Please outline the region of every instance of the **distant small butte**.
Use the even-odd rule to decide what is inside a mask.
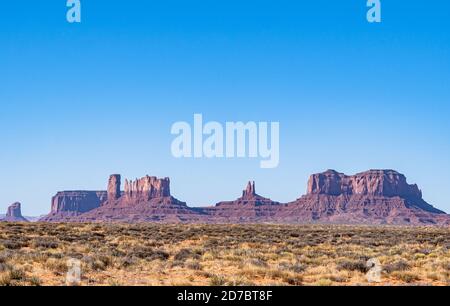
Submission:
[[[233,201],[220,202],[213,206],[197,208],[191,207],[171,195],[169,178],[159,178],[148,176],[132,181],[125,180],[123,191],[120,174],[110,175],[106,191],[68,191],[58,192],[52,199],[50,213],[38,221],[43,222],[111,222],[134,223],[148,222],[171,223],[261,223],[294,224],[340,224],[395,225],[427,225],[450,226],[450,216],[429,204],[423,199],[421,190],[415,185],[408,184],[405,176],[393,170],[371,170],[351,176],[331,170],[325,172],[311,175],[307,185],[307,194],[290,203],[280,203],[256,194],[255,182],[249,182],[241,197]],[[15,222],[26,222],[26,219],[22,217],[20,203],[14,203],[9,209],[4,221]]]

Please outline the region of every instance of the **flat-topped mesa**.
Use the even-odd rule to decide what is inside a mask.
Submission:
[[[244,199],[250,199],[255,197],[256,195],[255,183],[254,181],[252,182],[249,181],[245,191],[244,189],[242,197]]]
[[[156,177],[147,176],[140,179],[136,179],[135,181],[130,181],[126,180],[125,183],[124,195],[127,200],[133,200],[137,199],[147,201],[157,198],[165,198],[171,196],[170,191],[170,179],[168,178],[159,179]]]
[[[22,216],[21,209],[21,203],[17,202],[15,202],[8,207],[6,216],[4,220],[6,221],[13,222],[26,222],[29,220],[27,220]]]
[[[110,176],[108,183],[107,193],[108,201],[113,201],[119,199],[121,196],[121,175],[117,174],[114,174]]]
[[[390,197],[399,197],[413,199],[422,199],[422,193],[417,185],[409,185],[404,175],[392,170],[371,170],[351,176],[331,170],[325,171],[327,172],[312,175],[309,180],[307,194],[320,194],[337,196],[340,195],[366,195]]]
[[[78,214],[87,212],[96,208],[102,205],[107,199],[107,191],[64,191],[62,192],[58,192],[52,199],[51,214],[62,213],[69,213]]]

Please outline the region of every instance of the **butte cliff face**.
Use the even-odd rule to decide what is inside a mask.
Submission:
[[[40,219],[43,222],[51,222],[53,221],[57,222],[70,221],[72,217],[85,213],[101,206],[107,199],[107,191],[62,191],[64,192],[59,192],[51,199],[51,210],[50,214]]]
[[[21,211],[21,203],[17,202],[12,204],[8,207],[6,216],[5,217],[2,221],[11,222],[28,222],[28,220],[23,217]]]
[[[124,192],[125,200],[131,203],[142,201],[146,202],[156,198],[166,198],[171,197],[170,188],[170,178],[159,179],[155,177],[146,176],[140,179],[136,179],[135,181],[125,181],[125,187]]]
[[[445,224],[449,217],[441,211],[435,208],[422,199],[422,194],[417,185],[409,185],[404,175],[392,170],[372,170],[350,176],[331,170],[325,172],[312,175],[308,183],[307,194],[299,199],[289,204],[277,217],[290,222],[344,223],[349,224],[403,224],[408,225]]]
[[[422,194],[417,185],[409,185],[406,180],[405,176],[393,170],[372,170],[351,176],[346,175],[332,170],[325,171],[327,172],[312,175],[309,180],[307,194],[318,194],[333,195],[337,196],[342,195],[366,195],[386,197],[399,197],[413,199],[422,199]]]

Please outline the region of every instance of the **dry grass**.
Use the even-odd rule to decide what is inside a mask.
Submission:
[[[381,285],[450,285],[450,228],[365,227],[349,226],[289,226],[267,225],[160,225],[154,224],[130,225],[68,224],[20,224],[0,223],[0,286],[14,286],[65,285],[68,259],[79,259],[82,265],[82,285],[217,285],[315,285],[319,286],[368,284],[366,262],[372,258],[378,259],[382,266]]]

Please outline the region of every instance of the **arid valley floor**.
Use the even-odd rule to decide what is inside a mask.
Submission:
[[[242,285],[368,285],[366,262],[373,257],[380,261],[382,270],[381,283],[370,285],[450,285],[450,228],[428,227],[380,227],[346,226],[230,225],[169,225],[147,224],[138,225],[15,223],[0,223],[0,285],[65,285],[68,259],[81,260],[82,274],[81,285]]]

